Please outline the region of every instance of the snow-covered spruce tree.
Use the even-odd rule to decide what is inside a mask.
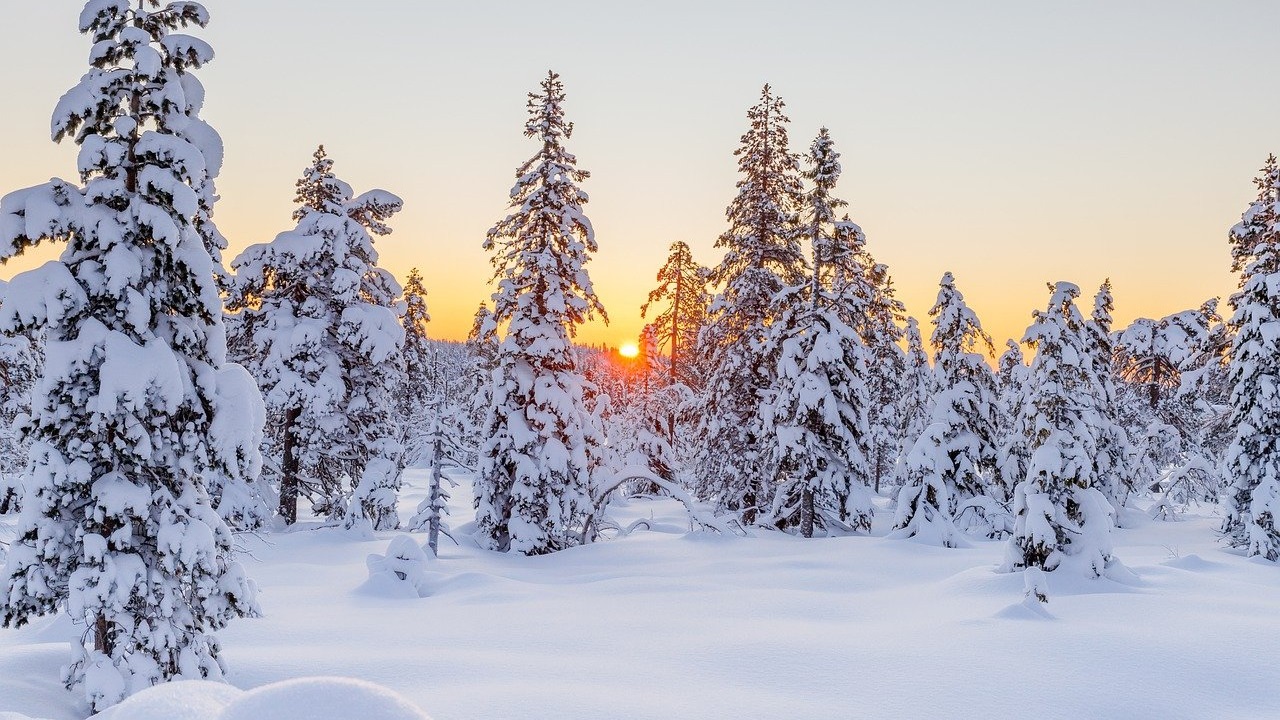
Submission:
[[[1007,340],[1006,351],[999,359],[997,370],[998,398],[996,411],[997,429],[997,471],[990,490],[999,501],[1006,502],[1011,499],[1016,485],[1025,478],[1029,457],[1029,448],[1031,429],[1029,424],[1034,418],[1034,411],[1028,413],[1027,400],[1029,373],[1020,345],[1013,340]]]
[[[233,618],[257,614],[254,588],[232,557],[231,534],[209,500],[208,483],[250,481],[241,474],[257,462],[253,423],[256,392],[240,368],[227,363],[215,263],[195,222],[202,208],[199,187],[215,171],[220,142],[196,114],[203,94],[192,72],[213,58],[207,43],[174,30],[207,24],[208,14],[200,4],[93,0],[84,7],[79,26],[94,41],[90,70],[56,107],[52,125],[55,142],[69,137],[80,146],[80,186],[60,180],[10,194],[0,201],[0,255],[8,259],[44,242],[67,242],[60,260],[14,277],[0,319],[4,332],[45,332],[45,368],[33,391],[31,416],[22,429],[32,443],[22,514],[0,584],[0,622],[19,627],[37,616],[64,610],[86,630],[63,677],[68,687],[80,686],[94,709],[104,708],[145,687],[174,678],[221,678],[225,670],[215,632]]]
[[[906,483],[906,467],[905,458],[928,424],[936,389],[933,370],[924,346],[917,319],[909,316],[904,331],[906,350],[904,360],[904,371],[899,384],[901,388],[897,404],[899,447],[895,465],[895,483],[900,486]]]
[[[443,393],[437,385],[437,371],[435,354],[427,334],[427,327],[430,320],[426,298],[427,293],[422,276],[417,268],[413,268],[405,282],[402,298],[404,313],[400,320],[405,333],[400,359],[404,368],[394,399],[398,417],[399,441],[403,447],[405,465],[416,465],[423,457],[427,432],[436,405],[433,401]]]
[[[803,174],[813,185],[805,197],[810,209],[806,234],[812,238],[814,222],[830,227],[829,244],[831,252],[821,275],[821,286],[831,289],[841,300],[833,306],[846,325],[855,329],[865,350],[868,373],[866,384],[870,400],[867,412],[868,433],[863,441],[872,485],[877,493],[884,478],[891,475],[901,441],[898,401],[900,397],[905,358],[899,344],[904,336],[900,326],[906,310],[896,296],[887,266],[874,260],[866,247],[866,234],[846,214],[837,221],[835,212],[848,204],[830,194],[841,171],[839,156],[827,130],[823,128],[811,146],[809,155],[810,169]]]
[[[738,193],[725,211],[730,227],[715,243],[727,252],[711,278],[720,289],[712,304],[709,321],[699,337],[700,352],[710,353],[710,373],[703,391],[703,406],[697,434],[703,441],[694,462],[698,470],[698,495],[715,503],[717,509],[736,512],[745,524],[754,524],[758,510],[772,505],[773,459],[767,446],[763,418],[771,376],[778,364],[777,345],[767,342],[769,327],[782,313],[777,301],[783,288],[804,284],[807,266],[800,244],[803,231],[797,214],[803,205],[802,186],[797,158],[789,149],[785,105],[766,84],[759,102],[748,111],[749,127],[735,153],[741,177],[737,184]]]
[[[1093,312],[1085,327],[1096,399],[1098,425],[1093,428],[1097,451],[1095,461],[1096,485],[1108,498],[1119,515],[1134,487],[1135,474],[1133,468],[1137,461],[1137,451],[1132,445],[1127,432],[1120,422],[1119,401],[1113,370],[1115,355],[1112,333],[1112,313],[1114,306],[1111,283],[1108,278],[1100,287],[1095,297]]]
[[[398,317],[400,288],[392,275],[377,266],[378,256],[371,236],[390,233],[385,221],[401,208],[400,198],[378,189],[354,197],[351,187],[333,174],[332,163],[321,146],[297,185],[296,229],[279,234],[272,242],[250,246],[232,262],[236,273],[227,307],[233,314],[237,348],[246,352],[245,362],[262,388],[269,409],[266,453],[279,489],[278,513],[285,523],[296,522],[299,495],[312,498],[316,511],[352,526],[367,521],[377,530],[397,528],[395,502],[400,480],[401,447],[394,437],[392,394],[399,385],[400,352],[405,334]]]
[[[491,253],[497,282],[492,321],[507,330],[498,346],[476,482],[477,527],[489,549],[534,555],[548,553],[591,540],[590,516],[594,503],[591,471],[604,438],[588,406],[572,342],[576,328],[596,313],[605,314],[584,267],[597,247],[593,229],[582,208],[589,198],[577,185],[589,177],[565,146],[574,128],[564,118],[564,89],[559,75],[552,71],[540,82],[540,91],[529,94],[525,136],[539,141],[539,151],[517,169],[517,182],[510,195],[511,214],[489,230],[483,247]]]
[[[1280,325],[1280,167],[1272,154],[1255,181],[1260,193],[1230,234],[1234,270],[1241,273],[1240,288],[1231,298],[1235,313],[1231,321],[1237,333],[1232,344],[1230,366],[1232,425],[1236,428],[1233,440],[1226,453],[1225,472],[1228,485],[1224,501],[1225,517],[1222,530],[1231,547],[1240,548],[1249,556],[1260,556],[1272,561],[1280,560],[1280,453],[1280,397],[1275,390],[1280,381],[1280,337],[1273,329]]]
[[[427,327],[430,320],[426,300],[427,293],[421,273],[415,268],[410,271],[403,290],[404,313],[401,319],[406,336],[400,358],[404,367],[394,401],[399,419],[399,442],[404,448],[404,465],[423,467],[429,472],[428,493],[407,524],[408,530],[427,530],[428,536],[427,546],[433,558],[438,554],[438,543],[449,498],[444,470],[447,465],[466,466],[466,450],[459,440],[465,434],[461,403],[450,404],[451,369],[444,367],[440,352],[428,338]]]
[[[981,348],[993,355],[991,341],[955,286],[953,276],[948,271],[941,280],[937,302],[930,312],[934,325],[931,341],[934,352],[934,380],[937,388],[928,423],[905,457],[905,483],[899,494],[894,526],[902,537],[922,536],[947,546],[954,546],[955,530],[952,520],[962,502],[989,497],[986,485],[996,461],[994,410],[995,398],[994,379],[983,355],[973,351]]]
[[[653,303],[662,303],[663,308],[651,322],[658,344],[669,348],[669,375],[671,383],[681,382],[690,385],[694,381],[687,369],[685,355],[693,352],[696,347],[698,334],[705,323],[710,300],[707,290],[707,270],[696,263],[687,244],[680,240],[671,245],[669,257],[657,274],[658,287],[649,293],[648,298],[641,308],[641,317],[645,319]]]
[[[1162,492],[1152,511],[1161,516],[1188,502],[1217,502],[1221,481],[1219,470],[1226,446],[1234,435],[1229,406],[1230,386],[1225,360],[1230,344],[1229,333],[1217,311],[1217,300],[1212,298],[1197,309],[1178,312],[1157,320],[1140,318],[1115,335],[1114,346],[1121,381],[1117,388],[1117,406],[1121,421],[1134,442],[1136,459],[1131,470],[1133,487]]]
[[[481,303],[476,312],[465,344],[468,360],[463,384],[470,389],[467,403],[461,405],[465,439],[464,443],[469,467],[478,467],[478,453],[483,440],[482,434],[490,407],[493,384],[492,372],[497,368],[499,339],[497,333],[497,325],[492,312],[485,303]]]
[[[892,478],[902,442],[903,415],[900,402],[910,387],[903,383],[907,373],[907,357],[900,344],[904,337],[902,325],[905,315],[905,307],[896,297],[887,266],[876,262],[863,250],[858,254],[863,257],[870,298],[862,322],[856,325],[868,354],[869,373],[868,384],[871,403],[868,415],[869,451],[868,461],[874,490],[878,493],[885,480]]]
[[[1037,351],[1030,368],[1029,405],[1034,408],[1029,462],[1026,478],[1018,484],[1013,498],[1014,532],[1008,541],[1004,571],[1032,568],[1042,571],[1055,571],[1066,562],[1088,577],[1100,577],[1113,560],[1110,541],[1114,511],[1105,495],[1096,488],[1094,428],[1099,424],[1087,325],[1074,303],[1080,292],[1074,284],[1061,282],[1051,286],[1051,298],[1046,310],[1037,314],[1023,341]],[[1042,600],[1047,598],[1043,586],[1037,581],[1028,583],[1029,590]]]
[[[836,221],[835,210],[845,203],[831,195],[840,175],[839,156],[825,127],[810,147],[808,177],[814,185],[806,197],[806,232],[812,244],[813,270],[809,284],[785,291],[798,297],[779,301],[784,315],[771,327],[771,342],[778,344],[778,367],[770,394],[773,399],[766,412],[766,435],[772,438],[778,476],[769,518],[779,529],[797,528],[803,537],[812,537],[816,525],[870,530],[873,508],[867,491],[869,435],[867,416],[870,403],[866,350],[857,331],[843,320],[842,315],[864,316],[867,298],[853,238],[861,238],[861,230],[848,221]]]

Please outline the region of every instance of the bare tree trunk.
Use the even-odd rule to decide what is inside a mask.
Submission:
[[[100,613],[95,617],[94,630],[94,646],[96,651],[110,657],[114,649],[113,644],[109,635],[109,622],[104,614]]]
[[[814,529],[814,499],[812,489],[806,484],[801,491],[800,510],[800,532],[803,537],[808,538],[812,538]]]
[[[278,513],[289,526],[297,521],[297,504],[299,492],[299,483],[300,461],[296,445],[295,434],[296,426],[301,414],[301,408],[291,408],[286,413],[284,424],[283,455],[281,470],[280,497]]]
[[[441,478],[442,444],[439,427],[433,439],[432,464],[432,470],[429,491],[430,512],[428,530],[428,544],[432,557],[438,557],[438,542],[440,531],[440,510],[438,505],[440,497],[442,477]]]
[[[677,270],[676,277],[676,287],[672,310],[671,343],[669,376],[671,384],[677,383],[679,374],[677,366],[678,358],[679,333],[680,329],[679,319],[682,299],[682,284],[684,268],[682,267]]]

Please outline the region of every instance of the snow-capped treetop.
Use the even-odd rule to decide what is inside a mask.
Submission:
[[[832,260],[832,249],[823,230],[836,222],[836,210],[847,205],[846,201],[834,196],[833,192],[841,174],[840,154],[837,150],[827,128],[822,127],[810,147],[808,158],[810,167],[801,174],[813,183],[806,197],[806,206],[809,212],[807,235],[816,242],[813,248],[815,264]]]
[[[1264,242],[1274,242],[1277,223],[1280,219],[1280,164],[1273,153],[1268,157],[1254,183],[1258,190],[1257,199],[1248,207],[1239,223],[1232,227],[1229,234],[1232,256],[1232,272],[1242,273],[1257,256],[1258,250]],[[1232,296],[1233,307],[1238,307],[1238,296]],[[1241,287],[1245,281],[1242,276]]]
[[[1112,315],[1114,308],[1114,300],[1111,279],[1106,278],[1094,298],[1094,306],[1091,316],[1092,323],[1103,333],[1110,334],[1112,323]]]
[[[807,267],[801,247],[798,211],[804,205],[798,157],[790,151],[784,102],[765,84],[758,104],[748,110],[750,126],[735,152],[741,177],[737,183],[738,193],[725,212],[731,227],[717,239],[716,248],[725,248],[726,254],[712,276],[713,281],[724,289],[713,305],[712,312],[727,317],[736,326],[746,328],[765,321],[774,298],[783,287],[803,284]]]
[[[977,316],[966,304],[963,296],[956,287],[952,273],[948,272],[942,277],[936,303],[929,312],[934,324],[931,343],[934,353],[934,363],[940,384],[944,387],[951,386],[963,379],[973,379],[974,374],[989,373],[983,356],[976,351],[985,351],[985,355],[994,355],[994,349],[991,339],[983,330]]]
[[[546,353],[548,358],[562,356],[577,328],[596,313],[608,319],[584,267],[597,249],[594,231],[582,208],[589,196],[576,185],[590,177],[588,172],[577,167],[576,157],[565,148],[564,141],[572,137],[573,124],[564,121],[564,88],[559,75],[552,71],[540,82],[541,91],[529,94],[525,136],[541,140],[541,149],[517,169],[518,179],[510,194],[510,214],[488,231],[483,247],[492,253],[498,290],[494,295],[493,315],[498,323],[513,322],[510,332],[527,352]]]
[[[1019,367],[1025,367],[1026,363],[1024,357],[1021,347],[1016,341],[1010,339],[1006,341],[1006,350],[1000,357],[998,361],[998,368],[997,372],[999,377],[1004,378],[1010,377],[1014,374],[1014,370]]]

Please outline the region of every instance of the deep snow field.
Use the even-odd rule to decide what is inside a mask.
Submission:
[[[1221,550],[1214,533],[1218,520],[1207,506],[1177,522],[1158,522],[1133,509],[1115,536],[1116,554],[1137,577],[1128,583],[1049,576],[1051,598],[1043,613],[1023,603],[1023,577],[995,572],[1004,543],[974,539],[969,548],[949,549],[884,537],[892,513],[880,512],[874,535],[809,540],[757,529],[750,538],[691,532],[682,507],[673,501],[643,499],[618,502],[612,515],[625,527],[633,519],[653,517],[652,529],[544,557],[506,556],[441,539],[441,557],[428,577],[429,596],[369,580],[366,557],[385,552],[393,532],[368,541],[341,530],[302,524],[292,532],[240,537],[244,562],[258,585],[265,618],[237,621],[221,633],[232,685],[245,690],[304,676],[348,676],[382,685],[421,707],[435,720],[861,718],[1280,718],[1280,566]],[[26,716],[59,720],[86,717],[86,705],[57,681],[77,629],[64,618],[42,620],[20,630],[0,630],[0,720]],[[169,693],[171,703],[190,698],[190,713],[157,713],[166,720],[254,717],[193,707],[229,702],[239,691],[194,687]],[[281,720],[310,717],[298,697],[319,697],[296,689],[259,714]],[[410,470],[401,509],[407,519],[425,494],[425,474]],[[454,490],[452,523],[464,532],[472,516],[466,484]],[[0,542],[11,540],[13,518],[0,518]],[[376,720],[370,703],[357,717]]]

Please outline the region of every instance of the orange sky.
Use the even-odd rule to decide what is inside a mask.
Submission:
[[[866,4],[797,3],[784,14],[728,12],[745,4],[659,2],[615,8],[576,0],[563,3],[562,42],[530,42],[543,6],[513,3],[442,8],[415,3],[377,2],[378,13],[354,13],[333,2],[210,0],[214,24],[203,35],[219,56],[201,75],[209,90],[205,117],[222,132],[228,149],[216,219],[237,250],[289,228],[293,183],[321,141],[356,191],[383,186],[407,201],[391,236],[378,240],[384,264],[402,278],[416,264],[425,274],[436,336],[461,339],[488,288],[489,266],[480,246],[486,230],[503,215],[516,166],[535,149],[521,135],[525,94],[550,66],[563,74],[576,133],[569,145],[593,177],[584,184],[601,249],[589,269],[613,323],[584,328],[580,340],[616,346],[639,335],[639,310],[672,241],[685,239],[703,264],[719,260],[713,247],[737,178],[732,154],[760,85],[769,80],[789,104],[794,149],[801,150],[825,123],[845,156],[840,191],[878,258],[890,265],[909,312],[924,319],[942,272],[950,270],[998,345],[1021,334],[1033,309],[1047,301],[1046,281],[1071,280],[1090,294],[1107,275],[1114,280],[1118,321],[1179,311],[1233,290],[1225,235],[1254,194],[1250,180],[1277,140],[1280,95],[1258,91],[1254,68],[1270,67],[1280,3],[1084,3],[1032,7],[1020,2]],[[48,143],[48,118],[57,99],[84,70],[88,43],[73,30],[79,3],[27,3],[4,11],[22,31],[0,46],[6,112],[0,115],[0,192],[74,174],[74,149]],[[820,10],[831,39],[812,42],[810,19]],[[0,270],[4,277],[35,263],[25,258]],[[317,46],[334,60],[312,64]]]

